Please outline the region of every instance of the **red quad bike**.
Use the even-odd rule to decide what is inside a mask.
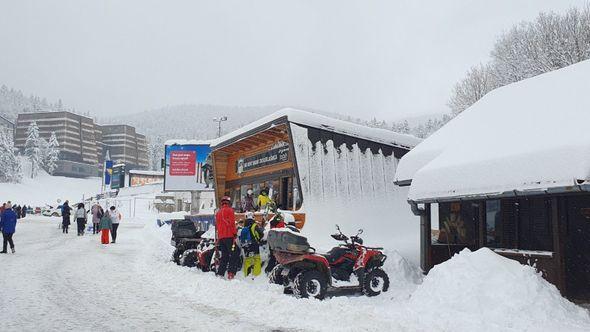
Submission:
[[[273,230],[269,231],[268,242],[279,264],[269,274],[270,282],[283,285],[286,293],[292,293],[298,297],[304,298],[313,297],[321,300],[329,293],[341,293],[360,292],[368,296],[376,296],[388,290],[389,284],[389,277],[382,268],[386,257],[381,248],[368,247],[363,245],[363,240],[358,236],[363,233],[360,229],[355,236],[349,237],[343,234],[337,224],[338,233],[331,236],[335,239],[344,243],[323,254],[318,254],[308,243],[304,236],[284,229]],[[358,283],[350,284],[352,274],[356,276]],[[336,284],[348,281],[348,285],[340,286]]]

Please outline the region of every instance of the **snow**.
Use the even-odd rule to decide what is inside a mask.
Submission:
[[[463,197],[473,195],[492,195],[515,191],[543,191],[547,189],[572,186],[590,182],[590,132],[582,126],[590,121],[590,86],[587,81],[590,74],[590,61],[585,61],[574,65],[500,88],[491,92],[471,107],[463,112],[403,157],[397,170],[396,181],[413,180],[408,199],[417,201],[435,198]]]
[[[360,228],[364,229],[363,237],[366,243],[372,246],[382,246],[390,250],[395,250],[414,264],[419,264],[419,218],[412,214],[406,203],[407,188],[399,188],[394,185],[393,179],[398,159],[393,155],[385,157],[382,152],[361,151],[355,143],[350,151],[346,146],[335,147],[331,140],[323,148],[319,141],[314,148],[308,137],[306,128],[296,124],[291,124],[294,149],[301,185],[300,189],[304,199],[302,209],[306,214],[306,221],[302,232],[309,237],[311,245],[316,248],[328,249],[335,244],[329,235],[335,233],[335,224],[339,224],[344,232],[355,233]]]
[[[545,280],[532,268],[496,254],[488,248],[483,248],[473,252],[466,249],[445,263],[435,266],[413,294],[409,302],[409,310],[420,317],[420,323],[429,326],[429,330],[449,331],[587,331],[590,327],[590,317],[587,311],[564,299],[556,288]]]
[[[398,254],[388,251],[385,267],[391,279],[390,291],[378,297],[350,296],[333,297],[323,301],[296,298],[283,294],[281,286],[271,285],[264,276],[255,279],[245,278],[239,273],[236,280],[230,281],[217,278],[212,274],[178,266],[171,262],[170,229],[168,225],[157,228],[154,217],[124,218],[120,226],[117,244],[102,246],[97,235],[78,237],[73,234],[63,235],[56,225],[60,218],[29,217],[19,221],[15,235],[16,254],[0,255],[2,270],[0,277],[0,319],[3,331],[41,330],[97,330],[112,331],[147,330],[184,330],[195,329],[207,331],[224,329],[254,331],[287,330],[314,331],[587,331],[590,327],[588,312],[562,298],[554,287],[546,282],[530,268],[486,251],[464,252],[436,267],[423,282],[419,273]]]
[[[23,170],[24,176],[21,183],[0,183],[0,200],[4,202],[10,200],[13,204],[17,204],[38,207],[42,207],[47,204],[56,206],[58,198],[62,202],[68,200],[71,202],[81,202],[84,198],[88,198],[95,195],[101,191],[101,178],[71,178],[59,176],[52,176],[40,169],[36,178],[30,179],[30,162],[23,161]]]
[[[286,117],[289,122],[302,125],[330,131],[346,135],[393,146],[397,146],[411,148],[417,145],[422,140],[410,135],[396,133],[387,129],[373,128],[364,126],[350,122],[332,118],[324,115],[290,108],[285,108],[278,111],[242,127],[211,142],[213,147],[225,142],[231,140],[259,127],[267,125],[273,126],[272,123],[284,117]]]

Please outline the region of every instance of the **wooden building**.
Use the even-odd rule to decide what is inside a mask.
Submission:
[[[290,109],[285,109],[263,118],[217,140],[212,143],[212,156],[215,179],[216,197],[218,201],[224,194],[232,197],[234,207],[240,212],[247,190],[253,190],[255,199],[263,189],[268,189],[280,209],[292,211],[298,225],[302,228],[306,215],[302,207],[308,199],[321,200],[328,197],[361,195],[370,190],[372,194],[366,194],[368,198],[394,188],[393,177],[398,160],[421,140],[414,137],[398,134],[388,130],[371,128],[313,113]]]
[[[396,184],[410,187],[408,199],[414,213],[421,216],[421,266],[425,272],[464,249],[490,248],[500,255],[534,266],[565,295],[572,299],[590,301],[590,132],[573,130],[572,123],[590,123],[590,85],[582,84],[590,74],[590,61],[582,63],[495,90],[466,110],[402,158],[396,176]]]

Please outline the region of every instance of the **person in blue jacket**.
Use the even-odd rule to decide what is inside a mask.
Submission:
[[[15,231],[17,220],[17,216],[14,210],[8,205],[2,214],[0,218],[0,230],[2,231],[3,239],[3,249],[0,253],[7,253],[7,245],[9,242],[11,249],[12,253],[15,253],[14,243],[12,238]]]

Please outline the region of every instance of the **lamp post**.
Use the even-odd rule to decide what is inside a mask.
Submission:
[[[222,116],[220,117],[215,117],[214,116],[213,121],[218,123],[218,136],[216,137],[220,137],[221,135],[221,124],[223,121],[227,121],[227,116]]]

